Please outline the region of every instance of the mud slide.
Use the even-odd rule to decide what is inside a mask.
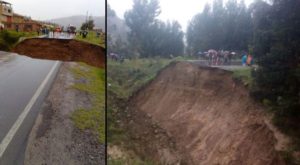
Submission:
[[[279,153],[275,150],[276,140],[274,134],[265,122],[265,115],[261,107],[251,100],[245,87],[233,80],[230,72],[213,68],[207,68],[196,66],[198,65],[183,62],[171,63],[171,65],[159,73],[156,79],[151,82],[145,87],[135,94],[131,99],[131,108],[135,111],[139,111],[147,114],[151,117],[153,122],[157,123],[160,127],[166,131],[168,135],[174,139],[177,150],[185,159],[185,164],[206,165],[218,164],[235,165],[268,165],[273,164],[280,165],[284,163]],[[168,158],[153,152],[154,157],[160,157],[160,163],[166,162]]]
[[[12,51],[19,54],[28,56],[34,58],[54,60],[67,61],[71,61],[84,62],[88,64],[96,67],[100,67],[104,68],[105,64],[105,49],[101,47],[96,45],[78,41],[74,40],[57,39],[39,38],[34,38],[30,39],[26,39],[14,47]]]

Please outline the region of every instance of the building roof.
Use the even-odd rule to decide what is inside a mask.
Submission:
[[[11,3],[0,0],[0,3],[3,4],[7,4],[11,5]]]

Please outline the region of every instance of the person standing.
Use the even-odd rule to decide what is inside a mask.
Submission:
[[[247,57],[247,65],[250,66],[252,65],[253,61],[253,59],[251,55],[249,54]]]
[[[245,53],[242,58],[242,66],[246,66],[247,62],[247,57],[246,53]]]

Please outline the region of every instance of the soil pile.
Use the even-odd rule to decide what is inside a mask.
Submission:
[[[265,122],[265,115],[261,107],[251,100],[245,87],[234,81],[230,72],[214,68],[210,68],[200,67],[194,64],[182,62],[173,63],[168,67],[160,72],[156,78],[132,97],[130,109],[145,113],[151,117],[152,122],[157,124],[175,143],[177,152],[176,156],[181,153],[188,164],[208,164],[252,165],[285,164],[276,150],[275,151],[276,140],[273,132]],[[152,151],[151,155],[161,156],[161,162],[165,161],[163,157]]]
[[[92,66],[104,68],[105,64],[105,49],[99,46],[92,44],[84,42],[73,40],[60,39],[38,38],[33,38],[31,39],[27,39],[19,43],[12,51],[22,55],[25,55],[34,58],[54,60],[67,61],[71,61],[84,62]]]

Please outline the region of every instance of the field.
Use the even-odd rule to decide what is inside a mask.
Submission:
[[[89,31],[89,32],[86,38],[81,38],[83,37],[78,34],[76,36],[76,40],[84,41],[87,42],[92,43],[98,45],[102,47],[105,47],[105,38],[100,36],[100,37],[99,39],[96,35],[96,32],[92,31]]]

